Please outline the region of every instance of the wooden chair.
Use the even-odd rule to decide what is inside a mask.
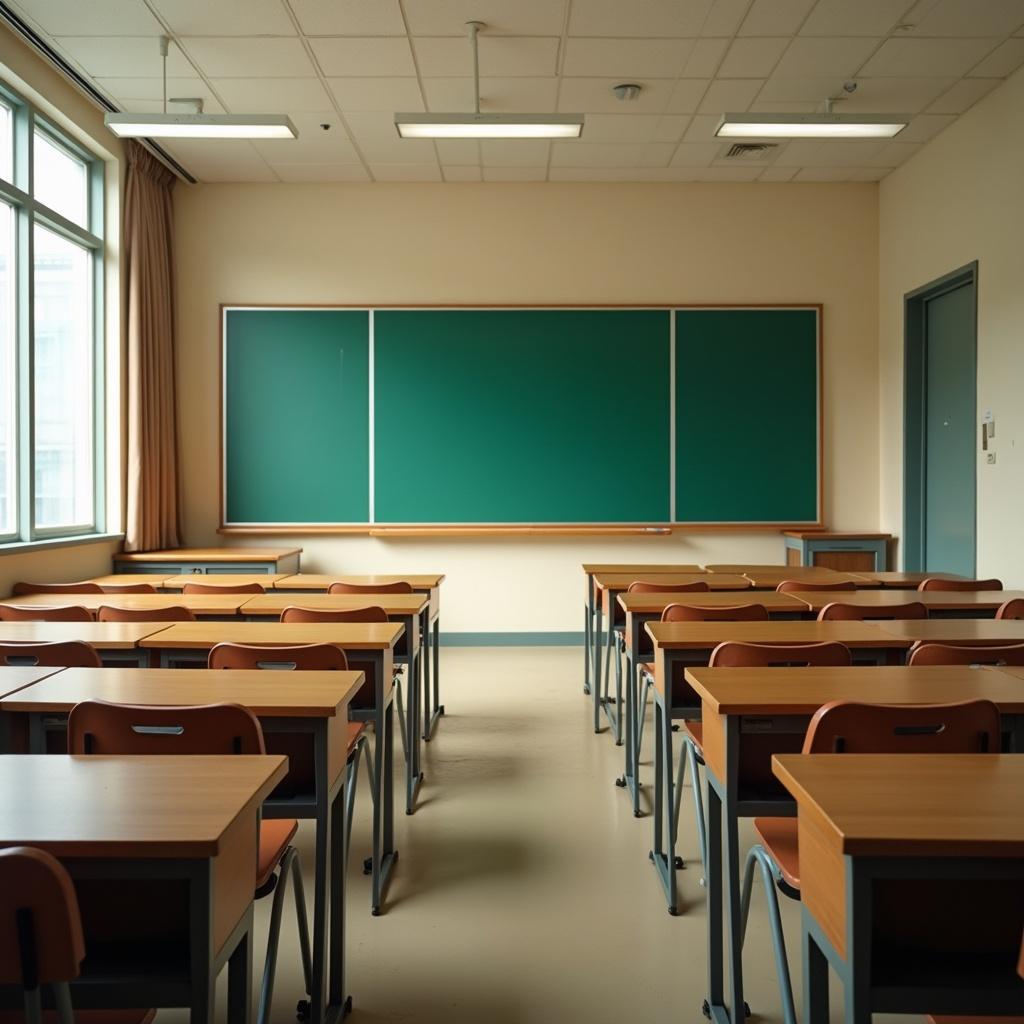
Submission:
[[[133,609],[104,605],[99,607],[97,611],[97,622],[166,622],[195,621],[196,617],[189,608],[169,604],[165,607],[146,609]]]
[[[51,607],[0,605],[0,621],[37,621],[60,622],[90,622],[94,620],[92,614],[88,609],[78,606],[55,606]]]
[[[102,663],[96,650],[88,644],[80,641],[54,641],[50,642],[8,642],[0,643],[0,666],[89,667],[102,667]]]
[[[23,846],[0,850],[0,986],[17,986],[21,991],[24,1011],[0,1011],[0,1020],[7,1024],[38,1024],[42,1021],[57,1021],[61,1024],[150,1024],[155,1018],[155,1010],[72,1010],[69,982],[79,977],[81,964],[86,954],[81,918],[74,884],[63,865],[47,851]],[[50,989],[57,1010],[43,1012],[41,996],[44,985]]]
[[[412,585],[406,581],[395,581],[397,582],[374,584],[356,584],[341,582],[333,582],[328,589],[328,594],[383,594],[387,593],[400,594],[410,594],[414,592]]]
[[[993,591],[999,591],[1004,589],[1002,581],[996,579],[974,580],[958,580],[929,577],[921,581],[917,589],[923,591],[968,592]]]
[[[875,606],[848,604],[840,602],[832,602],[823,607],[817,617],[818,621],[919,620],[928,618],[928,609],[922,602]]]
[[[951,665],[1001,665],[1024,666],[1024,643],[1001,646],[967,645],[950,645],[917,641],[911,648],[907,662],[908,666]]]
[[[108,594],[154,594],[158,592],[152,584],[138,583],[140,584],[107,584],[101,585],[102,592]]]
[[[45,593],[58,594],[104,593],[99,585],[89,581],[68,583],[45,583],[17,582],[12,589],[12,595],[17,596]]]
[[[229,585],[194,583],[186,583],[181,590],[184,595],[200,595],[204,594],[223,595],[248,594],[262,594],[266,592],[263,585],[254,582],[245,584]]]
[[[997,753],[1000,749],[1000,720],[998,708],[990,701],[981,700],[949,705],[873,705],[841,701],[830,702],[818,710],[812,718],[803,745],[803,753],[862,754],[867,753],[902,754]],[[800,899],[800,869],[796,817],[754,818],[753,826],[760,840],[748,851],[741,893],[741,943],[745,935],[755,869],[760,869],[767,897],[777,975],[782,995],[784,1024],[797,1024],[776,888],[791,898]]]
[[[995,618],[998,620],[1024,620],[1024,599],[1018,598],[1004,602],[997,611]]]
[[[169,707],[122,705],[101,701],[86,701],[74,706],[68,720],[68,746],[70,754],[91,755],[159,755],[266,754],[262,727],[253,713],[239,704]],[[292,878],[306,993],[311,994],[310,943],[300,864],[293,840],[299,828],[296,819],[262,819],[259,828],[255,892],[256,899],[274,893],[258,1018],[259,1024],[269,1023],[280,933],[280,919],[290,874]]]
[[[846,591],[856,591],[855,583],[849,581],[839,582],[815,582],[804,580],[784,580],[777,585],[776,591],[780,593],[798,592],[835,591],[839,592]]]

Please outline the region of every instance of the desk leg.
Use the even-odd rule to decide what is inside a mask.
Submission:
[[[394,849],[393,830],[394,798],[393,792],[393,693],[385,702],[384,693],[385,660],[379,653],[374,657],[376,684],[375,742],[375,780],[377,787],[377,798],[374,803],[373,828],[373,850],[371,860],[372,888],[371,911],[375,917],[380,914],[388,878],[398,855]]]
[[[677,914],[676,858],[674,845],[673,812],[673,770],[671,716],[669,710],[656,692],[654,714],[655,738],[655,784],[653,826],[653,847],[649,854],[666,897],[668,912],[673,916]]]
[[[722,803],[717,781],[710,770],[706,769],[708,782],[707,803],[707,861],[705,868],[707,907],[708,953],[708,996],[703,1006],[704,1014],[717,1024],[727,1024],[729,1017],[724,1005],[724,964],[723,953],[724,925],[722,909]]]
[[[616,780],[616,784],[626,788],[632,802],[634,817],[642,817],[639,802],[639,762],[638,735],[643,726],[642,720],[638,720],[642,711],[639,701],[638,665],[634,661],[630,649],[626,655],[626,669],[627,673],[626,686],[625,745],[625,769],[622,778]]]
[[[215,1024],[216,975],[214,971],[214,952],[212,948],[212,930],[213,870],[211,861],[197,863],[196,868],[190,879],[190,968],[191,982],[189,1024]]]
[[[333,870],[340,870],[344,863],[344,849],[340,865],[333,855],[332,828],[328,779],[327,729],[324,721],[318,720],[314,734],[314,758],[316,785],[316,827],[314,869],[314,910],[311,958],[312,962],[311,1007],[311,1021],[315,1024],[322,1024],[326,1017],[326,965],[328,949],[328,935],[326,915],[327,897]]]
[[[410,815],[414,812],[416,799],[420,785],[424,777],[421,767],[421,756],[419,718],[421,695],[425,684],[424,665],[424,647],[420,645],[415,656],[406,660],[406,694],[408,706],[406,710],[406,728],[405,735],[407,755],[406,776],[406,814]],[[425,634],[428,625],[429,611],[422,616],[423,633]],[[413,621],[405,623],[407,629],[418,628],[420,624]]]
[[[807,909],[802,907],[802,953],[803,957],[804,1017],[808,1024],[829,1024],[829,995],[828,960],[811,933]]]
[[[595,734],[599,734],[601,730],[600,723],[602,688],[601,677],[603,636],[603,612],[600,603],[596,610],[594,632],[594,656],[592,680],[593,710],[593,722]]]
[[[230,956],[228,964],[228,984],[227,1017],[228,1024],[250,1024],[252,1017],[252,908],[248,911],[249,925]]]
[[[730,973],[730,1009],[733,1024],[742,1024],[747,1013],[743,995],[742,962],[742,931],[740,887],[742,864],[739,848],[738,819],[736,803],[735,786],[728,786],[723,799],[724,819],[724,856],[720,859],[725,875],[725,905],[728,922],[728,946]],[[726,757],[734,756],[738,748],[738,718],[730,715],[727,720]],[[734,779],[738,772],[731,775]]]
[[[423,739],[428,742],[432,737],[438,719],[445,714],[445,708],[440,702],[439,675],[439,614],[432,626],[428,625],[429,642],[426,657],[431,663],[425,686],[425,692],[423,730]]]
[[[342,773],[342,780],[330,809],[330,835],[331,861],[336,867],[330,879],[330,965],[328,989],[331,1024],[351,1012],[352,1004],[351,996],[346,995],[345,962],[345,916],[346,902],[345,897],[347,844],[345,840],[348,826],[347,817],[346,773]]]
[[[583,689],[584,695],[589,695],[591,690],[592,633],[594,604],[593,597],[593,584],[592,577],[587,576],[587,600],[584,606],[584,680]]]

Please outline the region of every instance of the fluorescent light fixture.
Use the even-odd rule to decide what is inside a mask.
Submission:
[[[509,139],[538,138],[558,139],[579,138],[582,132],[584,119],[582,115],[568,115],[461,113],[437,114],[400,113],[393,117],[399,136],[403,138]]]
[[[909,115],[860,115],[827,113],[819,114],[780,114],[726,113],[721,119],[715,133],[720,138],[792,138],[839,139],[893,138],[909,124]]]
[[[116,135],[123,138],[191,138],[214,139],[295,139],[299,134],[287,116],[269,115],[142,114],[112,113],[105,116],[105,125]]]

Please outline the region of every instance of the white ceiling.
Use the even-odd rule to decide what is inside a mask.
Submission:
[[[168,143],[166,148],[201,181],[862,181],[882,178],[1024,63],[1024,0],[62,0],[18,0],[23,16],[120,108],[134,113],[159,110],[161,93],[158,36],[173,37],[168,68],[170,97],[202,97],[207,113],[287,113],[300,129],[298,141]],[[779,147],[769,164],[723,160],[723,143],[712,134],[724,111],[813,112],[852,79],[859,88],[835,109],[915,115],[897,142],[790,142]],[[393,112],[471,110],[471,51],[463,24],[471,18],[487,24],[480,42],[482,110],[584,113],[584,138],[569,142],[437,142],[397,139]],[[623,80],[643,85],[638,100],[621,103],[611,89]]]

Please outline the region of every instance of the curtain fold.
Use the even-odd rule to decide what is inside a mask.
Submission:
[[[126,551],[145,551],[181,546],[180,527],[176,368],[175,344],[172,192],[176,177],[137,142],[128,141],[124,213],[124,255],[126,262],[126,306],[128,337],[127,370],[128,401]]]

